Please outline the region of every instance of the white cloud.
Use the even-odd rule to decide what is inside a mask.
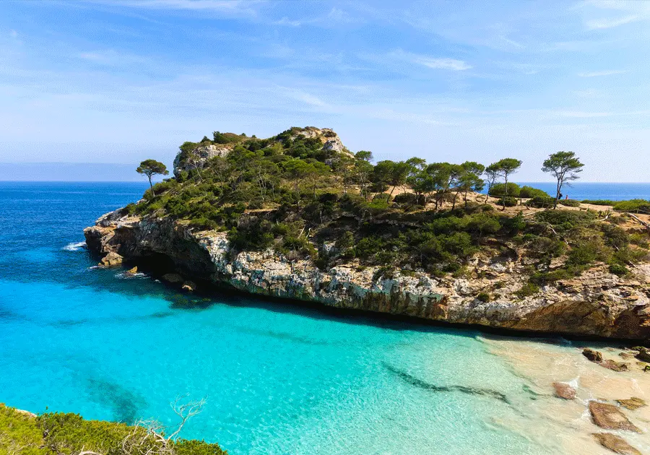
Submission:
[[[108,5],[113,6],[128,7],[146,9],[173,10],[188,10],[193,11],[255,14],[253,6],[263,2],[263,0],[85,0],[91,3]]]
[[[607,29],[616,27],[630,23],[635,22],[643,18],[635,14],[615,19],[603,19],[591,20],[587,21],[585,25],[589,29]]]
[[[400,50],[388,55],[433,69],[440,69],[456,71],[464,71],[472,68],[472,66],[461,60],[450,58],[445,58],[433,57],[405,52]]]
[[[586,78],[595,77],[607,76],[626,73],[626,71],[624,70],[602,70],[604,71],[583,72],[578,74],[579,77],[588,77]]]

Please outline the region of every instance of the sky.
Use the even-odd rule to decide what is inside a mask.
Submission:
[[[21,169],[34,169],[34,179],[80,177],[72,166],[40,166],[34,163],[115,163],[113,167],[86,166],[97,175],[83,176],[83,180],[103,179],[151,157],[171,166],[179,145],[219,130],[268,137],[294,126],[333,127],[350,151],[371,150],[377,160],[422,157],[430,161],[478,161],[488,164],[506,156],[524,160],[516,181],[545,181],[540,165],[548,154],[561,150],[575,151],[585,164],[582,181],[649,182],[650,161],[650,1],[471,1],[135,0],[1,0],[0,5],[0,163],[21,164]],[[11,166],[4,165],[0,180],[11,179]]]

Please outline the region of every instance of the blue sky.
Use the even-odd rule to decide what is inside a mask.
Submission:
[[[215,130],[270,136],[292,126],[334,127],[350,150],[372,150],[377,159],[402,159],[418,155],[430,161],[463,161],[469,159],[488,163],[509,155],[524,160],[518,181],[544,181],[540,167],[545,155],[558,150],[575,150],[587,165],[582,178],[586,181],[650,181],[650,1],[478,2],[137,0],[3,0],[0,4],[0,163],[75,162],[135,164],[150,156],[170,164],[181,142],[200,139]]]

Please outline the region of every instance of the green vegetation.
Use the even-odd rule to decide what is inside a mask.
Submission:
[[[572,276],[601,261],[617,270],[639,260],[647,241],[635,238],[634,244],[623,230],[614,225],[619,217],[613,217],[607,222],[598,221],[591,211],[546,210],[527,217],[504,209],[520,205],[518,197],[527,197],[527,207],[553,209],[558,200],[540,190],[526,186],[522,188],[507,179],[521,167],[521,161],[509,157],[486,167],[478,163],[429,163],[418,157],[399,162],[384,160],[373,165],[370,151],[352,152],[323,145],[336,134],[328,130],[292,128],[274,137],[266,139],[215,132],[213,141],[205,138],[199,143],[186,142],[181,146],[176,162],[175,177],[153,186],[150,196],[124,210],[137,215],[178,219],[195,229],[226,231],[233,252],[272,249],[290,259],[309,259],[322,269],[354,261],[358,267],[377,266],[386,275],[395,269],[425,271],[434,275],[464,273],[466,261],[481,250],[497,256],[501,249],[515,246],[539,261],[532,283],[536,286]],[[561,162],[546,163],[544,167],[556,166],[561,179],[559,188],[579,171],[572,159],[554,154]],[[497,197],[504,213],[499,213],[482,197],[474,194],[487,186],[490,195]],[[229,151],[212,157],[201,148],[214,143]],[[561,268],[550,269],[551,259],[561,258]],[[520,294],[529,295],[536,288],[527,287]],[[577,206],[577,201],[560,201],[564,205]],[[646,207],[639,202],[634,208]]]
[[[150,185],[150,189],[152,193],[154,192],[152,182],[152,175],[168,175],[169,173],[165,165],[158,161],[152,159],[148,159],[141,162],[139,167],[135,171],[146,176],[147,176]]]
[[[0,404],[0,455],[73,455],[82,452],[109,455],[139,455],[143,454],[190,455],[227,455],[217,444],[212,444],[201,441],[170,438],[145,426],[131,426],[121,423],[87,420],[76,414],[48,413],[35,417]]]
[[[564,185],[579,178],[579,173],[583,171],[584,164],[580,162],[579,158],[575,156],[574,152],[560,151],[550,155],[548,159],[544,161],[542,170],[554,176],[557,182],[556,189],[556,194],[554,208],[557,208],[557,202],[562,198],[562,189]]]

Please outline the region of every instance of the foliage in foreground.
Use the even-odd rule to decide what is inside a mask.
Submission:
[[[0,404],[0,455],[75,455],[86,452],[108,455],[142,455],[146,454],[185,455],[228,455],[218,445],[194,440],[175,440],[167,439],[143,426],[131,426],[121,423],[87,420],[76,414],[48,413],[35,417]]]

